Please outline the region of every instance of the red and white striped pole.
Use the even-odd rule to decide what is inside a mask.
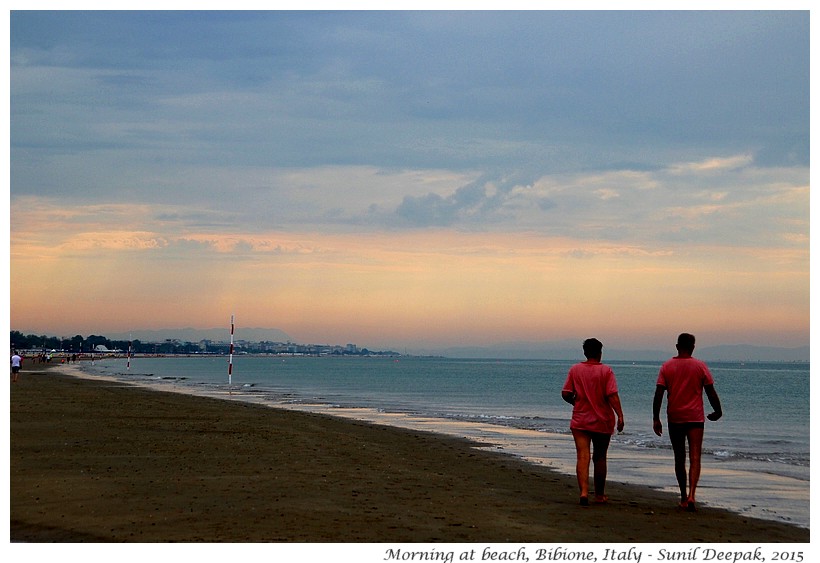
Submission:
[[[132,344],[131,335],[129,335],[129,344],[127,356],[127,370],[130,370],[131,359],[132,353]]]
[[[231,315],[231,324],[230,339],[229,358],[228,367],[229,385],[231,385],[232,379],[232,363],[234,348],[234,315]]]

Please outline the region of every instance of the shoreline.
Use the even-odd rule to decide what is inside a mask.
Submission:
[[[676,496],[637,485],[608,484],[609,505],[579,508],[575,478],[493,450],[487,445],[426,431],[410,430],[318,414],[76,377],[55,366],[42,371],[25,370],[11,389],[11,541],[48,542],[424,542],[809,542],[810,530],[789,524],[751,518],[708,506],[694,514],[678,511]]]

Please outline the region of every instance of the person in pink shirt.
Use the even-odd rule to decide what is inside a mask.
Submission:
[[[695,337],[687,332],[679,335],[677,345],[678,355],[665,362],[660,369],[653,402],[653,428],[656,435],[661,436],[663,427],[660,417],[660,411],[665,393],[667,397],[667,416],[670,440],[673,448],[675,463],[675,471],[681,494],[680,506],[690,511],[695,512],[696,490],[701,471],[701,458],[705,418],[715,422],[722,417],[722,407],[717,393],[714,387],[714,380],[706,364],[692,356],[695,346]],[[704,390],[714,412],[704,417],[703,395]],[[687,442],[689,447],[689,468],[688,483],[689,489],[687,494],[686,450]]]
[[[575,442],[577,456],[576,471],[580,492],[580,505],[589,506],[589,467],[591,458],[594,466],[594,489],[596,502],[605,503],[608,499],[605,494],[605,488],[607,472],[607,453],[611,436],[616,426],[616,413],[618,432],[624,429],[624,419],[615,376],[611,368],[601,362],[603,344],[596,339],[592,338],[584,341],[583,348],[587,360],[572,366],[562,389],[562,398],[573,406],[570,428]]]

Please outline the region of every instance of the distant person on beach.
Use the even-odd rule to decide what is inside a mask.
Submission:
[[[570,427],[575,443],[577,456],[576,471],[580,493],[580,505],[589,506],[589,467],[591,458],[594,466],[594,482],[595,502],[604,503],[609,499],[605,494],[607,470],[607,453],[611,437],[616,426],[616,413],[618,432],[624,429],[624,419],[614,372],[609,366],[601,363],[603,345],[599,340],[592,338],[584,341],[583,350],[587,360],[571,367],[562,390],[562,398],[574,407]]]
[[[19,373],[21,369],[22,365],[22,357],[15,351],[11,358],[11,365],[12,383],[16,383],[18,381]]]
[[[679,335],[677,345],[678,355],[664,363],[659,372],[653,404],[653,428],[656,435],[661,436],[663,426],[659,415],[665,392],[667,396],[667,413],[669,436],[673,448],[675,464],[675,471],[681,494],[680,507],[693,512],[696,508],[696,490],[701,471],[701,458],[704,433],[705,417],[714,422],[722,417],[721,403],[714,387],[713,377],[705,363],[692,356],[695,346],[695,337],[687,332]],[[714,412],[704,417],[703,397],[704,390]],[[686,450],[687,442],[689,447],[689,468],[688,483],[689,489],[687,494]]]

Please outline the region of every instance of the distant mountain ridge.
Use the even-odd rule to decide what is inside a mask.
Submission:
[[[792,348],[764,346],[738,345],[722,345],[724,346],[705,347],[700,351],[700,357],[705,360],[711,360],[715,361],[722,360],[732,361],[736,360],[745,361],[781,361],[806,362],[810,361],[810,346],[803,346]],[[696,350],[695,355],[697,356],[699,352]]]
[[[467,346],[425,350],[419,353],[457,358],[506,359],[584,360],[580,344],[572,344],[565,342],[541,343],[517,342],[486,346]],[[721,345],[696,348],[695,356],[705,361],[735,361],[746,362],[765,361],[806,362],[810,361],[810,346],[802,346],[793,348],[749,345]],[[663,361],[677,354],[673,343],[668,350],[639,349],[635,350],[604,348],[604,361]]]
[[[216,342],[228,342],[230,338],[230,326],[220,328],[202,329],[191,328],[147,330],[135,330],[130,332],[109,334],[103,335],[113,340],[125,340],[132,339],[144,342],[162,342],[166,340],[173,339],[185,342],[198,342],[204,340],[210,340]],[[290,336],[282,330],[274,328],[256,328],[236,327],[234,333],[234,339],[255,342],[269,341],[274,342],[287,342],[291,340]]]

